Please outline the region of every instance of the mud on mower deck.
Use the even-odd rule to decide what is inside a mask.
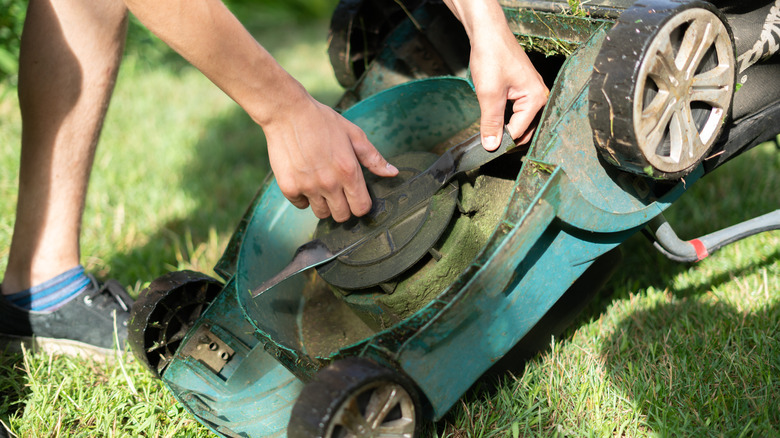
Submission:
[[[726,126],[734,89],[736,65],[727,19],[711,5],[699,2],[652,1],[650,9],[621,1],[590,2],[585,15],[562,11],[562,1],[502,1],[511,27],[529,50],[563,46],[568,52],[542,61],[538,68],[555,81],[530,150],[506,155],[478,169],[458,175],[418,209],[383,227],[366,245],[326,265],[297,274],[254,297],[252,291],[283,269],[302,244],[332,232],[334,226],[288,204],[271,176],[248,209],[216,269],[226,284],[194,272],[174,272],[155,280],[134,306],[130,342],[138,358],[163,380],[177,399],[200,421],[223,436],[336,436],[380,430],[393,436],[416,436],[423,421],[440,419],[478,377],[516,346],[588,270],[630,236],[660,219],[664,210],[710,169],[704,159],[718,149],[718,162],[778,134],[770,129],[754,130],[759,120],[776,120],[779,105],[768,105]],[[369,182],[378,198],[409,182],[441,154],[478,131],[479,107],[466,71],[462,34],[442,39],[443,31],[457,29],[438,4],[414,0],[414,21],[398,13],[397,2],[342,1],[334,16],[331,58],[339,80],[348,90],[340,103],[344,116],[362,128],[375,146],[402,170],[397,179]],[[646,119],[660,107],[670,108],[667,118]],[[618,57],[627,39],[640,49]],[[669,52],[681,59],[679,71],[669,67]],[[707,38],[692,38],[698,29],[716,30]],[[729,140],[716,142],[722,126]],[[360,230],[353,222],[345,230]]]

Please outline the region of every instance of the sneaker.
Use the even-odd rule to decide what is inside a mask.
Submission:
[[[126,341],[129,310],[133,301],[119,282],[111,280],[101,284],[88,274],[91,282],[87,289],[60,308],[52,312],[27,311],[13,305],[0,294],[0,346],[12,351],[21,351],[22,347],[52,354],[63,354],[73,356],[81,355],[93,358],[107,358],[113,353],[123,353]]]

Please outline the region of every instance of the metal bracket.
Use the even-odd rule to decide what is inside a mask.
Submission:
[[[181,354],[185,357],[189,356],[197,360],[216,373],[220,373],[229,360],[233,357],[235,351],[212,332],[210,324],[203,324],[196,331],[190,341],[184,347]]]

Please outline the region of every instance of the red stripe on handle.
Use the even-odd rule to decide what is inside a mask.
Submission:
[[[688,242],[693,246],[695,251],[697,255],[697,261],[700,261],[709,256],[707,249],[702,242],[698,239],[693,239]]]

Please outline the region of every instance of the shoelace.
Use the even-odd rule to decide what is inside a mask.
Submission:
[[[91,290],[85,298],[96,304],[100,308],[114,303],[126,312],[130,310],[133,300],[118,281],[111,279],[106,281],[102,284],[95,279],[93,275],[87,274],[92,284]]]

